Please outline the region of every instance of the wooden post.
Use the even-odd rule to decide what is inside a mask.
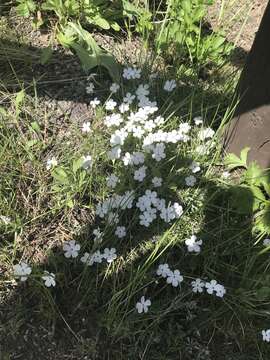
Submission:
[[[226,130],[224,140],[224,148],[227,153],[231,152],[239,155],[241,150],[245,147],[250,147],[248,162],[256,161],[264,168],[270,167],[270,1],[269,1],[253,44],[240,78],[237,90],[240,100],[235,112],[234,117]]]

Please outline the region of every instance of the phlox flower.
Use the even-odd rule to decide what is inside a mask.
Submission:
[[[223,297],[225,295],[226,291],[226,290],[223,285],[219,284],[218,284],[216,280],[211,280],[210,282],[206,282],[205,285],[206,290],[208,294],[214,294],[214,292],[216,292],[216,296],[219,297]]]
[[[263,245],[266,247],[270,246],[270,238],[267,238],[263,240]]]
[[[191,175],[189,177],[188,175],[185,179],[185,182],[187,186],[192,187],[196,184],[196,180],[197,181],[195,176]]]
[[[203,141],[205,140],[213,137],[215,133],[212,129],[208,127],[209,128],[202,129],[198,132],[198,136],[199,140]]]
[[[270,342],[270,329],[266,329],[268,330],[262,330],[261,335],[262,333],[263,341],[268,342]]]
[[[117,257],[116,250],[115,248],[108,249],[110,248],[106,248],[104,249],[103,258],[109,263],[113,262]]]
[[[105,105],[105,109],[108,110],[113,110],[117,105],[117,103],[112,99],[108,99],[110,100],[106,101]]]
[[[55,157],[51,157],[53,158],[48,159],[46,165],[46,169],[49,170],[54,167],[58,165],[58,162],[56,158]]]
[[[164,143],[158,143],[153,147],[153,151],[152,158],[153,158],[158,162],[165,158],[166,158],[165,150],[166,148]]]
[[[107,181],[107,186],[113,188],[115,188],[118,182],[119,182],[119,178],[116,175],[112,174],[106,179]]]
[[[124,97],[123,100],[124,103],[129,105],[132,104],[135,98],[135,95],[132,94],[128,92]]]
[[[166,280],[168,284],[170,284],[174,287],[178,287],[183,280],[183,276],[181,274],[179,270],[175,270],[173,271],[169,271],[167,275],[167,280]]]
[[[145,131],[142,127],[138,125],[139,126],[134,126],[132,129],[133,136],[137,138],[141,139],[145,132]]]
[[[142,85],[144,84],[140,84],[137,89],[136,92],[136,94],[139,99],[142,98],[147,97],[145,96],[149,95],[149,86],[148,84]]]
[[[30,266],[26,263],[24,262],[22,262],[13,266],[13,270],[15,278],[19,278],[22,282],[26,281],[29,275],[31,274],[32,270]]]
[[[193,252],[198,253],[201,251],[202,240],[197,240],[197,236],[193,235],[190,238],[185,240],[185,243],[189,252]]]
[[[200,171],[201,169],[199,163],[195,162],[197,161],[192,161],[192,162],[189,167],[189,169],[193,172],[191,173],[196,173]]]
[[[104,122],[107,127],[115,126],[119,126],[123,121],[123,119],[121,115],[119,114],[113,114],[111,115],[107,115],[105,118]]]
[[[99,227],[93,230],[94,239],[94,242],[101,242],[103,235],[103,233],[101,232]]]
[[[151,302],[150,299],[147,299],[147,301],[143,295],[138,303],[137,301],[136,308],[139,314],[140,313],[147,313],[148,311],[149,306],[151,306]]]
[[[112,93],[116,93],[120,88],[120,85],[116,83],[112,83],[111,87],[110,85],[110,90]]]
[[[191,282],[192,290],[195,293],[202,293],[205,286],[205,283],[199,278],[197,278],[197,279]]]
[[[128,80],[131,79],[140,79],[141,75],[141,69],[138,69],[134,67],[135,68],[129,67],[128,67],[123,70],[123,78]]]
[[[85,133],[90,133],[91,131],[91,126],[90,122],[84,122],[82,125],[82,132]]]
[[[166,80],[166,81],[163,88],[165,91],[169,92],[173,91],[176,87],[176,81],[174,80]]]
[[[125,226],[117,226],[116,230],[115,231],[115,235],[119,238],[124,238],[126,235],[126,230]]]
[[[154,177],[152,180],[152,183],[154,187],[161,187],[162,185],[162,180],[163,182],[162,178],[158,177]]]
[[[100,100],[97,99],[99,98],[94,98],[94,99],[90,101],[90,106],[94,109],[100,104]]]
[[[165,264],[160,264],[156,272],[158,276],[163,276],[161,277],[165,278],[169,275],[171,270],[170,269],[168,264],[167,263]]]
[[[193,119],[193,120],[196,126],[202,125],[203,123],[203,118],[200,116],[198,116]]]
[[[107,152],[108,158],[112,160],[120,159],[121,155],[121,150],[120,146],[114,146],[112,149]]]
[[[129,111],[129,104],[123,103],[121,104],[120,104],[118,108],[120,112],[121,113],[123,114],[124,113],[128,111]]]
[[[86,87],[86,91],[89,95],[90,94],[94,92],[94,85],[91,81]]]
[[[71,240],[63,244],[64,257],[65,256],[67,258],[76,258],[80,249],[80,245],[75,242],[75,240]]]
[[[140,167],[138,170],[135,170],[134,175],[134,180],[136,180],[140,182],[142,182],[146,176],[146,171],[147,167],[145,166]]]
[[[83,156],[82,159],[82,165],[81,165],[83,169],[87,170],[91,168],[92,166],[92,156],[90,155],[85,155],[87,156]]]
[[[123,145],[125,140],[128,135],[128,133],[123,129],[119,129],[121,130],[117,130],[111,135],[110,144],[113,146]]]
[[[50,273],[47,271],[45,271],[43,276],[42,277],[42,278],[44,281],[45,286],[48,287],[55,287],[56,283],[55,279],[55,275],[54,273]]]

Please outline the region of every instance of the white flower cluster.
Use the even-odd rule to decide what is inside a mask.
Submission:
[[[140,79],[141,75],[141,69],[134,68],[130,67],[128,67],[124,69],[122,77],[128,80],[133,79]]]
[[[183,281],[183,277],[180,272],[179,270],[170,270],[169,265],[167,264],[160,264],[156,272],[158,276],[163,276],[161,277],[166,278],[166,282],[174,287],[176,287],[180,286],[181,282]]]
[[[139,217],[140,219],[140,224],[148,228],[152,222],[157,218],[157,212],[160,211],[159,217],[166,222],[169,222],[180,217],[183,212],[183,207],[176,202],[172,205],[166,205],[165,199],[159,198],[156,192],[151,190],[147,189],[143,196],[139,197],[137,202],[136,207],[140,209],[141,213]]]
[[[99,203],[96,207],[96,215],[97,215],[101,218],[103,218],[110,213],[112,213],[112,210],[116,209],[120,210],[119,209],[123,210],[130,209],[132,208],[135,197],[134,191],[127,191],[122,195],[118,195],[116,194],[111,197],[106,199],[101,203]]]
[[[99,250],[98,250],[92,254],[90,254],[87,252],[84,253],[80,260],[85,264],[88,266],[92,266],[95,263],[100,263],[104,260],[106,260],[108,264],[109,263],[113,262],[117,257],[116,250],[115,248],[108,249],[110,248],[105,248],[103,252],[103,253]]]
[[[223,285],[219,284],[218,284],[216,280],[212,280],[209,282],[204,282],[200,279],[197,279],[191,283],[193,288],[193,291],[196,292],[203,292],[197,289],[199,288],[201,289],[205,288],[207,293],[211,295],[213,294],[221,298],[226,294],[226,290]]]
[[[14,277],[20,279],[20,281],[25,282],[28,278],[32,272],[32,270],[30,266],[26,263],[24,262],[22,262],[13,266],[13,271]],[[51,273],[47,272],[49,271],[44,271],[44,273],[42,277],[41,277],[46,287],[51,287],[51,286],[55,287],[56,283],[55,278],[55,274]]]

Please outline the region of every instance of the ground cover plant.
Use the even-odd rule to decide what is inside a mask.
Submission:
[[[119,76],[111,79],[99,69],[96,74],[85,74],[83,89],[88,111],[75,119],[65,110],[57,117],[57,111],[41,94],[37,83],[19,84],[15,91],[1,84],[0,130],[1,168],[0,190],[1,268],[1,322],[0,326],[1,354],[2,358],[90,359],[267,359],[269,355],[270,332],[268,319],[269,309],[269,174],[254,164],[246,166],[248,149],[243,149],[240,159],[232,154],[223,159],[221,155],[221,137],[224,124],[230,120],[234,108],[232,88],[236,79],[234,72],[230,80],[227,70],[222,69],[215,78],[202,79],[191,62],[192,73],[189,78],[185,68],[169,66],[157,53],[133,64],[118,64]],[[85,37],[84,28],[75,28]]]

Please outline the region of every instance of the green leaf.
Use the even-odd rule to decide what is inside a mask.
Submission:
[[[61,167],[57,167],[52,171],[52,175],[54,179],[62,184],[67,184],[69,183],[68,178],[68,176],[64,169]]]
[[[78,159],[73,161],[72,167],[74,175],[75,173],[76,175],[76,173],[81,167],[83,160],[84,159],[80,158]]]
[[[109,22],[105,19],[99,16],[95,16],[92,20],[93,23],[98,26],[102,28],[103,29],[107,30],[110,29],[110,25]]]
[[[243,149],[240,154],[240,157],[236,156],[236,155],[231,153],[227,155],[224,161],[225,165],[231,170],[236,168],[241,167],[247,168],[247,155],[250,149],[250,148],[247,147]]]
[[[36,7],[36,5],[33,0],[20,0],[19,3],[20,3],[16,8],[17,14],[23,17],[28,17],[32,14],[31,13],[35,11]]]

